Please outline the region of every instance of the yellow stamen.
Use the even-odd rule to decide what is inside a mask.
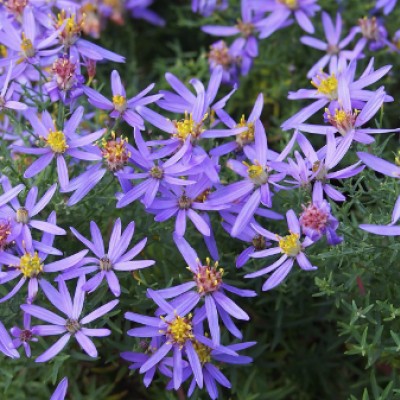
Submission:
[[[244,115],[243,114],[240,120],[240,122],[235,126],[239,128],[242,127],[248,127],[248,130],[237,135],[236,138],[236,142],[242,147],[247,144],[254,142],[254,136],[255,130],[254,123],[248,122],[246,120]]]
[[[256,184],[260,185],[265,184],[268,180],[268,175],[264,167],[257,163],[253,165],[249,165],[248,163],[244,162],[242,163],[247,166],[247,172],[250,179]]]
[[[22,33],[22,38],[20,47],[23,54],[26,58],[29,58],[34,56],[35,55],[35,51],[33,47],[32,41],[28,38],[27,39],[25,33]]]
[[[294,10],[298,8],[298,0],[278,0],[278,2],[284,5],[285,5],[292,10]]]
[[[322,94],[328,97],[333,100],[337,98],[338,81],[335,75],[336,74],[333,74],[329,76],[317,76],[319,83],[312,81],[311,82],[314,87],[317,88],[317,92]]]
[[[20,264],[19,268],[25,278],[29,278],[36,277],[37,275],[43,271],[43,265],[40,258],[39,257],[37,252],[36,251],[33,255],[30,253],[25,253],[20,259]]]
[[[166,322],[168,325],[167,331],[162,333],[166,333],[169,337],[170,341],[181,346],[188,340],[192,339],[194,336],[192,332],[191,314],[189,314],[188,317],[181,317],[177,315],[172,322]],[[163,316],[160,318],[164,320]]]
[[[192,342],[195,350],[202,365],[206,363],[211,361],[211,348],[210,348],[196,340]]]
[[[298,255],[301,251],[301,245],[299,239],[299,234],[291,233],[289,233],[291,234],[283,237],[279,237],[279,247],[281,248],[282,252],[288,255],[293,257]]]
[[[61,131],[50,131],[50,132],[46,140],[47,141],[47,145],[51,148],[53,152],[58,153],[63,153],[68,149],[68,145],[66,143],[66,139],[64,133]]]
[[[120,95],[114,95],[112,99],[114,106],[114,107],[117,111],[121,112],[125,111],[126,107],[126,99],[124,96]]]

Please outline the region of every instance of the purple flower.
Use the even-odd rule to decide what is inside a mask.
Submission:
[[[118,297],[121,291],[118,279],[114,271],[134,271],[152,266],[156,261],[150,260],[131,261],[142,251],[148,239],[145,238],[132,248],[127,250],[132,239],[134,232],[135,225],[132,221],[122,233],[121,230],[121,220],[118,218],[113,228],[110,238],[108,252],[105,252],[103,240],[101,233],[96,223],[92,221],[90,227],[92,241],[88,240],[72,227],[70,228],[72,232],[87,248],[93,252],[96,257],[89,257],[82,260],[80,265],[91,264],[88,266],[82,266],[70,269],[60,276],[59,279],[70,279],[81,275],[98,271],[92,278],[87,281],[83,287],[84,291],[92,292],[96,290],[103,280],[105,278],[112,293]]]
[[[392,12],[395,6],[396,6],[397,0],[377,0],[376,4],[376,8],[383,8],[383,11],[385,15],[387,15]]]
[[[32,187],[26,196],[25,205],[22,206],[16,197],[10,200],[10,205],[5,205],[0,208],[0,218],[11,222],[13,230],[12,235],[12,240],[16,240],[21,250],[24,246],[27,248],[32,248],[32,237],[30,229],[37,229],[41,231],[56,235],[65,235],[67,231],[53,224],[45,221],[41,221],[33,218],[38,214],[46,207],[51,200],[58,186],[54,183],[39,200],[37,199],[38,193],[38,187]],[[8,178],[4,178],[2,184],[4,191],[7,192],[11,190],[11,185]]]
[[[383,22],[375,17],[367,18],[369,17],[366,17],[359,19],[358,24],[359,26],[355,28],[356,33],[361,33],[362,37],[356,44],[353,50],[354,57],[359,57],[367,44],[369,43],[369,51],[375,51],[380,50],[386,46],[390,46],[390,42],[387,38],[388,34],[386,29],[383,24]]]
[[[348,59],[352,59],[352,52],[344,49],[353,39],[357,32],[353,29],[346,37],[341,40],[342,28],[342,20],[341,15],[337,12],[335,25],[327,12],[322,12],[322,20],[325,36],[327,41],[326,43],[319,39],[308,36],[301,37],[300,41],[306,45],[322,51],[327,52],[321,59],[314,64],[307,74],[308,79],[314,77],[318,72],[322,70],[330,63],[331,65],[329,69],[334,70],[338,63],[338,57],[345,57]]]
[[[296,260],[301,269],[307,271],[314,270],[318,267],[313,266],[305,254],[304,250],[314,242],[310,238],[305,238],[301,243],[301,231],[299,222],[293,210],[289,210],[286,215],[289,231],[289,235],[284,236],[280,236],[260,227],[252,226],[260,235],[272,241],[278,242],[278,246],[253,253],[250,257],[257,258],[263,258],[278,254],[283,254],[280,258],[272,264],[263,268],[256,272],[245,275],[245,278],[254,278],[273,272],[263,285],[262,290],[265,291],[273,289],[277,286],[284,280],[291,270]]]
[[[19,358],[20,356],[17,350],[13,347],[12,340],[7,330],[4,326],[2,322],[0,320],[0,352],[9,357],[14,358]]]
[[[67,377],[64,377],[60,382],[57,387],[55,391],[50,399],[51,400],[64,400],[67,392],[68,386],[68,381]]]
[[[284,130],[296,128],[322,108],[329,104],[329,110],[339,109],[343,106],[348,110],[355,109],[362,110],[366,102],[375,96],[377,92],[370,90],[366,90],[365,87],[375,83],[388,73],[391,68],[390,64],[375,71],[373,67],[374,60],[373,57],[360,78],[355,79],[355,72],[357,63],[353,60],[348,66],[338,66],[339,70],[333,70],[330,75],[322,72],[317,74],[312,80],[312,84],[317,90],[301,89],[296,92],[290,92],[288,98],[296,100],[303,99],[311,99],[315,101],[297,113],[286,121],[281,125]],[[394,101],[391,96],[385,95],[384,100],[386,102]]]
[[[198,13],[206,17],[209,16],[216,11],[222,11],[228,8],[228,0],[192,0],[192,11],[196,13]]]
[[[343,241],[343,238],[338,236],[336,233],[339,223],[337,219],[331,214],[331,208],[329,203],[322,198],[322,193],[316,191],[313,195],[312,203],[307,206],[308,207],[303,206],[303,211],[300,215],[299,222],[303,233],[314,242],[320,240],[325,234],[329,245],[337,245]]]
[[[196,321],[201,321],[206,317],[214,345],[218,346],[220,343],[220,333],[219,318],[223,321],[227,328],[234,335],[242,338],[241,334],[232,321],[231,316],[240,320],[249,320],[247,313],[234,303],[225,293],[230,292],[243,297],[252,297],[256,296],[256,292],[249,290],[244,290],[234,287],[223,282],[223,269],[219,268],[218,261],[212,266],[208,257],[206,260],[206,266],[202,264],[195,251],[184,238],[178,237],[175,234],[174,241],[189,267],[193,275],[193,281],[169,288],[156,291],[157,295],[164,299],[172,299],[171,306],[179,308],[184,302],[186,312],[190,312],[198,305],[200,301],[204,301],[204,305],[200,309],[196,309],[195,317]],[[153,291],[148,293],[152,298]]]
[[[74,112],[68,121],[65,122],[63,130],[58,129],[55,125],[49,113],[46,111],[43,111],[41,121],[33,110],[26,111],[26,116],[33,128],[36,135],[45,142],[45,147],[38,148],[30,147],[14,146],[14,150],[18,152],[30,154],[41,155],[38,159],[32,163],[25,172],[24,177],[30,178],[36,175],[46,168],[55,158],[56,159],[58,176],[61,188],[63,189],[67,187],[69,182],[69,176],[67,164],[65,158],[68,155],[79,160],[84,160],[93,161],[101,159],[100,155],[84,151],[78,148],[90,145],[103,136],[105,129],[102,129],[96,132],[82,136],[77,135],[76,131],[80,123],[83,116],[84,109],[81,105]]]
[[[31,350],[29,342],[36,342],[39,340],[35,337],[36,333],[36,328],[31,326],[31,317],[28,313],[24,313],[23,318],[23,329],[16,327],[11,328],[10,333],[16,338],[12,341],[14,349],[18,349],[21,345],[24,347],[25,353],[28,358],[31,357]]]
[[[113,70],[111,76],[111,84],[113,97],[111,101],[93,89],[85,86],[84,91],[88,98],[88,101],[97,108],[110,111],[110,118],[121,118],[133,127],[137,127],[143,130],[144,128],[144,122],[138,112],[138,107],[147,105],[156,101],[162,97],[162,95],[155,95],[144,97],[153,89],[154,84],[150,85],[136,96],[129,99],[126,98],[126,93],[121,81],[119,74],[116,70]]]
[[[284,178],[284,174],[280,173],[276,174],[272,174],[273,170],[269,163],[267,139],[264,128],[259,119],[255,123],[255,149],[251,158],[254,164],[241,163],[235,160],[229,160],[227,165],[244,179],[244,180],[231,184],[211,194],[209,198],[211,205],[220,206],[226,205],[246,196],[250,196],[245,202],[231,230],[231,235],[235,237],[243,230],[254,215],[260,203],[267,207],[272,207],[272,192],[269,185],[275,186]],[[291,141],[283,152],[276,158],[276,162],[282,160],[295,142]]]
[[[39,284],[42,289],[48,283],[41,275],[53,272],[58,272],[71,267],[78,263],[86,255],[87,250],[75,254],[66,258],[47,264],[43,264],[48,255],[53,249],[51,246],[54,236],[53,234],[44,233],[42,242],[35,246],[37,248],[27,248],[18,256],[3,252],[0,253],[0,264],[7,265],[6,276],[0,276],[0,285],[15,279],[21,275],[22,276],[17,284],[7,295],[0,299],[0,303],[4,302],[13,297],[19,291],[26,281],[28,281],[28,301],[30,302],[34,300],[37,294]]]
[[[288,25],[292,22],[289,18],[293,15],[301,28],[308,33],[314,33],[314,27],[310,19],[320,10],[320,6],[316,4],[318,0],[251,0],[252,6],[256,11],[271,12],[271,14],[257,23],[256,27],[261,28],[260,39],[263,39],[268,37],[279,29]]]
[[[59,339],[41,355],[37,357],[36,362],[44,362],[49,360],[56,356],[66,345],[72,336],[74,336],[83,350],[91,357],[97,357],[97,350],[90,337],[103,337],[111,334],[110,329],[100,328],[94,329],[83,326],[101,317],[110,311],[118,304],[119,300],[114,300],[105,304],[82,318],[80,318],[84,304],[85,294],[83,287],[85,283],[85,277],[81,276],[78,280],[73,302],[64,280],[58,281],[59,291],[47,282],[42,284],[43,291],[48,299],[57,309],[63,313],[66,317],[62,317],[40,306],[29,304],[21,305],[21,309],[25,312],[37,318],[49,323],[51,325],[40,325],[36,326],[36,335],[41,336],[64,335]]]

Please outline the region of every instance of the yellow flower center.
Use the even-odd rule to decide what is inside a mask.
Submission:
[[[2,58],[6,58],[8,53],[7,50],[7,49],[4,45],[0,45],[0,55]]]
[[[278,0],[278,2],[288,7],[289,9],[294,10],[298,8],[298,0]]]
[[[125,111],[126,107],[126,99],[124,96],[120,95],[114,95],[112,100],[114,105],[115,110],[121,112]]]
[[[331,125],[337,128],[340,134],[344,136],[353,129],[358,115],[358,110],[354,110],[354,112],[350,111],[349,112],[342,109],[336,109],[334,116],[330,113],[329,109],[325,109],[325,111],[327,118]]]
[[[191,339],[194,337],[192,332],[191,313],[188,317],[184,317],[176,316],[172,322],[167,322],[168,327],[166,332],[162,331],[162,333],[166,333],[172,343],[177,344],[182,346],[186,341]]]
[[[201,265],[198,266],[198,271],[194,275],[194,279],[197,285],[198,291],[201,295],[214,292],[218,290],[222,283],[222,278],[224,271],[222,268],[218,268],[218,261],[215,262],[213,268],[211,265],[211,260],[207,257],[205,266]]]
[[[242,36],[247,38],[247,37],[251,36],[254,30],[254,25],[250,23],[246,23],[239,19],[237,22],[236,28],[242,33]]]
[[[301,251],[301,245],[299,239],[299,234],[291,233],[289,235],[279,238],[279,246],[281,249],[284,254],[294,257],[298,255]]]
[[[20,264],[19,268],[25,278],[29,278],[36,277],[37,275],[43,271],[43,265],[40,258],[39,257],[37,252],[36,251],[33,255],[30,253],[25,253],[20,259]]]
[[[250,143],[254,142],[254,138],[255,130],[254,123],[251,123],[247,122],[244,115],[243,114],[240,120],[240,122],[235,126],[239,128],[244,127],[248,127],[248,130],[244,132],[237,135],[236,138],[236,142],[242,147]]]
[[[250,165],[245,162],[242,163],[247,166],[247,172],[250,179],[256,184],[260,185],[265,184],[268,180],[268,175],[264,167],[258,164],[252,165]]]
[[[109,170],[113,172],[121,170],[127,164],[128,160],[131,155],[127,148],[128,139],[121,136],[121,137],[116,139],[115,131],[111,132],[112,139],[107,141],[104,137],[101,143],[102,147],[101,151],[104,158],[107,164]]]
[[[178,138],[184,141],[190,134],[192,137],[194,139],[200,138],[199,137],[204,130],[203,126],[203,122],[208,118],[208,114],[204,115],[203,119],[201,123],[196,123],[193,119],[192,114],[185,113],[185,119],[178,121],[173,121],[176,128],[176,132],[173,136]]]
[[[34,56],[35,55],[35,51],[33,47],[32,41],[30,39],[26,38],[25,33],[22,33],[22,38],[20,47],[23,54],[26,58],[29,58]]]
[[[18,223],[27,224],[29,221],[29,215],[28,210],[22,207],[18,209],[16,213],[16,220]]]
[[[400,149],[399,151],[398,149],[397,154],[395,157],[395,163],[396,165],[400,166]]]
[[[317,88],[317,92],[322,94],[326,96],[330,99],[333,100],[337,99],[338,80],[337,79],[335,75],[336,74],[333,74],[329,76],[317,76],[317,82],[311,81],[312,85],[316,88]]]
[[[194,342],[193,340],[193,346],[195,350],[202,365],[208,362],[211,362],[211,348],[195,340]]]
[[[66,139],[64,133],[61,131],[50,131],[50,132],[46,140],[47,141],[47,145],[51,148],[53,152],[58,153],[63,153],[68,149],[68,145],[66,143]]]
[[[85,14],[82,14],[82,18],[80,21],[76,21],[76,15],[72,14],[69,18],[64,9],[57,15],[57,19],[55,23],[57,29],[61,27],[65,23],[63,31],[61,33],[61,38],[64,44],[68,46],[74,44],[81,34],[83,29],[86,16]]]

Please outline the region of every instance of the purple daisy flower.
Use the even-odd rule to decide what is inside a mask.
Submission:
[[[67,392],[68,386],[68,378],[66,377],[64,377],[60,382],[51,397],[50,400],[64,400]]]
[[[272,192],[269,185],[276,186],[284,177],[283,173],[272,174],[273,170],[269,163],[267,139],[264,128],[259,119],[255,124],[255,150],[252,156],[253,164],[241,163],[235,160],[228,160],[228,166],[238,174],[245,179],[241,181],[231,184],[211,194],[209,200],[211,205],[225,205],[244,197],[250,195],[239,213],[231,231],[231,235],[235,237],[243,230],[254,215],[260,203],[268,207],[272,207]],[[295,141],[291,141],[275,161],[281,161],[290,150]]]
[[[383,129],[363,128],[361,127],[371,120],[382,107],[387,96],[383,87],[380,87],[366,103],[360,111],[352,108],[348,89],[346,85],[342,90],[342,104],[333,110],[332,107],[325,109],[325,115],[326,121],[332,125],[332,129],[324,125],[317,125],[303,124],[299,125],[299,129],[304,132],[315,133],[325,135],[329,129],[332,133],[339,133],[342,137],[354,132],[354,140],[364,144],[371,144],[376,140],[371,135],[383,133],[391,133],[400,131],[400,128],[394,129]]]
[[[369,44],[369,51],[377,51],[387,46],[391,47],[388,38],[388,33],[384,25],[382,20],[377,18],[374,16],[370,18],[365,17],[358,20],[358,27],[354,28],[357,33],[361,33],[362,37],[359,40],[354,47],[353,51],[354,57],[360,57],[365,47]]]
[[[100,155],[84,151],[78,148],[90,145],[103,136],[105,129],[89,134],[81,136],[77,135],[76,131],[83,117],[84,109],[81,105],[74,111],[69,120],[65,122],[63,130],[58,129],[55,125],[49,113],[44,111],[40,120],[35,111],[29,110],[26,112],[26,116],[33,128],[36,135],[45,142],[45,147],[40,148],[16,146],[13,149],[17,152],[37,155],[41,156],[25,171],[24,178],[30,178],[36,175],[42,171],[55,159],[57,163],[57,169],[60,185],[62,189],[68,187],[69,180],[69,176],[67,164],[65,156],[70,156],[79,160],[95,161],[101,159]]]
[[[36,332],[38,336],[64,335],[59,339],[41,355],[36,358],[36,362],[44,362],[49,360],[56,356],[68,343],[72,336],[74,336],[83,350],[91,357],[97,357],[97,350],[90,337],[101,337],[108,336],[112,333],[109,329],[101,328],[92,329],[84,326],[108,313],[118,304],[118,300],[111,301],[89,313],[85,317],[80,318],[84,304],[85,294],[83,287],[85,283],[85,277],[81,276],[78,280],[73,302],[64,280],[58,281],[59,291],[47,282],[41,285],[48,300],[67,317],[62,317],[40,306],[29,304],[21,305],[21,309],[25,312],[37,318],[49,323],[51,325],[40,325],[36,326]]]
[[[300,224],[293,210],[289,210],[286,215],[289,231],[289,235],[283,237],[273,233],[263,228],[256,226],[252,226],[256,231],[265,238],[278,243],[278,246],[253,253],[250,257],[257,258],[263,258],[278,254],[283,254],[280,258],[272,264],[263,268],[256,272],[245,275],[245,278],[254,278],[273,272],[263,285],[262,290],[265,291],[273,289],[277,286],[284,280],[291,270],[296,260],[301,269],[308,271],[317,269],[308,259],[304,252],[307,247],[313,244],[312,240],[306,237],[302,242],[300,241],[301,235],[301,231]]]
[[[19,358],[20,356],[17,350],[13,347],[12,340],[7,330],[4,326],[2,322],[0,320],[0,352],[9,357],[14,358]]]
[[[14,349],[18,349],[21,345],[24,347],[25,353],[28,358],[31,357],[31,350],[29,342],[36,342],[39,340],[35,337],[36,333],[36,328],[31,326],[31,317],[28,313],[24,313],[23,318],[23,329],[16,327],[11,328],[10,333],[16,338],[12,341]]]
[[[326,43],[319,39],[308,36],[304,36],[299,39],[304,44],[313,48],[327,52],[324,56],[313,65],[307,74],[308,79],[314,77],[317,73],[325,68],[329,63],[331,64],[329,70],[334,70],[338,63],[338,58],[343,57],[351,60],[353,57],[352,51],[344,50],[347,45],[351,42],[357,33],[357,31],[353,29],[345,38],[341,39],[342,31],[342,20],[341,15],[337,12],[335,25],[327,12],[322,12],[322,22],[325,35],[327,41]]]
[[[270,12],[271,14],[257,23],[256,26],[261,28],[260,39],[263,39],[268,37],[279,29],[288,25],[291,23],[290,17],[293,15],[301,28],[308,33],[314,33],[314,27],[310,19],[320,10],[320,6],[316,4],[318,0],[251,0],[252,6],[254,9],[260,12]]]
[[[103,240],[100,230],[95,222],[90,222],[90,228],[92,241],[88,240],[72,227],[70,228],[73,234],[90,250],[94,253],[96,257],[89,257],[82,260],[79,267],[73,268],[61,275],[58,280],[74,278],[83,274],[88,274],[97,271],[99,272],[87,281],[83,287],[84,291],[92,292],[96,290],[103,280],[105,278],[112,293],[118,297],[121,292],[119,281],[114,271],[134,271],[152,266],[156,262],[152,260],[131,260],[143,250],[147,241],[146,237],[128,251],[127,250],[134,233],[135,225],[132,221],[122,233],[121,230],[121,220],[118,218],[115,223],[110,237],[108,253],[105,251]],[[89,266],[81,266],[89,264]]]
[[[323,199],[321,192],[317,191],[313,193],[312,203],[307,206],[307,207],[303,205],[303,212],[300,214],[299,221],[303,234],[310,238],[314,242],[319,241],[325,234],[329,245],[337,245],[343,241],[343,238],[338,236],[336,233],[339,223],[337,219],[331,214],[331,208],[329,203]]]
[[[150,85],[136,96],[129,99],[126,98],[126,93],[121,81],[119,74],[116,70],[113,70],[111,76],[111,84],[113,97],[111,101],[93,89],[85,86],[84,90],[89,102],[97,108],[110,111],[109,117],[117,119],[117,118],[121,118],[133,127],[137,127],[143,130],[144,128],[144,122],[138,112],[138,107],[153,103],[163,96],[159,94],[145,97],[153,88],[154,84]]]
[[[21,275],[22,276],[16,285],[7,295],[0,299],[0,304],[13,297],[22,287],[27,280],[28,282],[28,296],[27,301],[32,302],[35,298],[37,294],[39,284],[42,289],[48,282],[41,276],[44,274],[61,271],[77,264],[87,254],[87,250],[82,251],[73,255],[57,261],[47,264],[43,264],[47,257],[49,248],[53,249],[49,243],[52,243],[54,235],[48,233],[44,233],[41,245],[36,248],[27,248],[18,256],[10,254],[6,252],[0,252],[0,264],[7,266],[6,272],[6,276],[0,278],[0,285],[15,279]]]
[[[38,193],[38,187],[32,187],[29,191],[26,197],[25,203],[23,207],[16,197],[10,200],[10,205],[5,205],[0,208],[0,218],[11,222],[13,229],[12,240],[16,240],[21,249],[24,245],[27,249],[32,247],[32,237],[30,229],[35,229],[55,235],[65,235],[66,231],[54,224],[45,221],[41,221],[34,218],[37,215],[46,207],[51,200],[58,186],[54,183],[39,200],[37,199]],[[5,192],[10,191],[12,187],[7,177],[2,180],[2,186]]]
[[[230,316],[240,320],[249,320],[247,313],[232,301],[225,293],[230,292],[243,297],[252,297],[256,296],[256,292],[249,290],[244,290],[234,287],[223,282],[223,269],[219,268],[218,261],[212,266],[208,257],[206,260],[206,266],[202,264],[195,251],[184,238],[174,235],[174,240],[178,248],[193,274],[193,281],[166,289],[162,289],[155,292],[164,299],[173,299],[171,303],[173,307],[177,307],[185,302],[187,312],[192,311],[203,299],[204,305],[196,311],[195,317],[196,321],[200,321],[204,318],[208,319],[208,324],[214,345],[218,346],[220,343],[220,332],[219,319],[222,320],[229,330],[233,326],[232,330],[235,337],[238,330],[233,323]],[[152,291],[148,293],[151,297],[154,292]]]
[[[228,8],[228,0],[192,0],[192,11],[196,13],[198,13],[206,17],[209,16],[216,11],[222,11]]]
[[[357,63],[353,60],[347,67],[340,65],[338,70],[333,70],[330,75],[323,72],[319,73],[313,78],[312,84],[317,90],[301,89],[296,92],[290,92],[288,98],[293,100],[306,99],[316,100],[313,103],[307,106],[283,123],[281,127],[285,130],[296,128],[322,108],[328,105],[330,110],[341,109],[343,104],[348,109],[356,109],[361,110],[367,101],[375,96],[377,92],[370,90],[364,88],[378,81],[390,71],[391,67],[390,65],[385,66],[375,71],[373,67],[374,60],[373,57],[360,78],[355,79],[355,72]],[[384,100],[386,102],[394,101],[391,96],[385,95]]]

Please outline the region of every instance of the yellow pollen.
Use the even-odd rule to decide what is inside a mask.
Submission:
[[[249,178],[256,184],[260,185],[265,184],[268,180],[268,175],[264,167],[257,163],[253,165],[250,165],[245,162],[242,164],[246,165]]]
[[[188,113],[185,113],[185,119],[180,121],[177,121],[176,124],[177,132],[176,136],[183,140],[185,140],[187,137],[189,135],[194,131],[195,123],[192,118],[192,114],[191,113],[188,119]]]
[[[343,110],[336,109],[334,117],[333,117],[337,124],[338,123],[343,123],[347,118],[347,113]]]
[[[330,98],[331,99],[336,99],[337,97],[338,81],[334,73],[331,76],[321,78],[319,83],[315,83],[314,81],[311,81],[312,85],[317,88],[317,92],[322,94]],[[318,77],[316,78],[320,78],[322,77]]]
[[[400,149],[399,151],[398,149],[397,154],[395,157],[395,163],[396,165],[400,166]]]
[[[168,325],[167,332],[166,332],[170,339],[173,343],[178,344],[182,346],[186,341],[193,338],[191,319],[191,314],[189,314],[188,317],[184,317],[176,316],[172,322],[167,322]]]
[[[248,122],[246,120],[244,115],[243,114],[240,120],[240,122],[235,126],[239,128],[242,127],[248,127],[248,130],[237,135],[236,141],[239,144],[243,147],[245,145],[249,143],[254,142],[254,123]]]
[[[297,9],[298,7],[298,0],[278,0],[278,2],[282,4],[287,6],[289,8],[293,10]]]
[[[7,50],[7,49],[4,45],[0,45],[0,55],[2,58],[6,58],[8,53]]]
[[[22,38],[20,48],[25,57],[29,58],[34,56],[35,54],[35,53],[32,42],[30,39],[26,38],[25,33],[22,33]]]
[[[211,362],[211,349],[207,346],[196,340],[192,342],[195,350],[199,358],[201,364],[203,365],[208,362]]]
[[[47,139],[46,138],[47,144],[50,147],[54,153],[63,153],[68,149],[68,145],[66,143],[66,139],[64,133],[61,131],[50,131],[50,132]]]
[[[120,95],[114,95],[112,99],[114,106],[117,111],[122,112],[126,109],[126,99],[124,96]]]
[[[30,278],[35,277],[40,273],[43,271],[43,264],[42,264],[37,252],[36,251],[33,255],[30,253],[25,253],[20,259],[20,264],[19,268],[25,278]]]
[[[283,237],[279,237],[279,246],[281,249],[284,254],[294,257],[298,255],[301,251],[301,245],[299,239],[299,234],[291,233],[289,233],[291,234]]]

